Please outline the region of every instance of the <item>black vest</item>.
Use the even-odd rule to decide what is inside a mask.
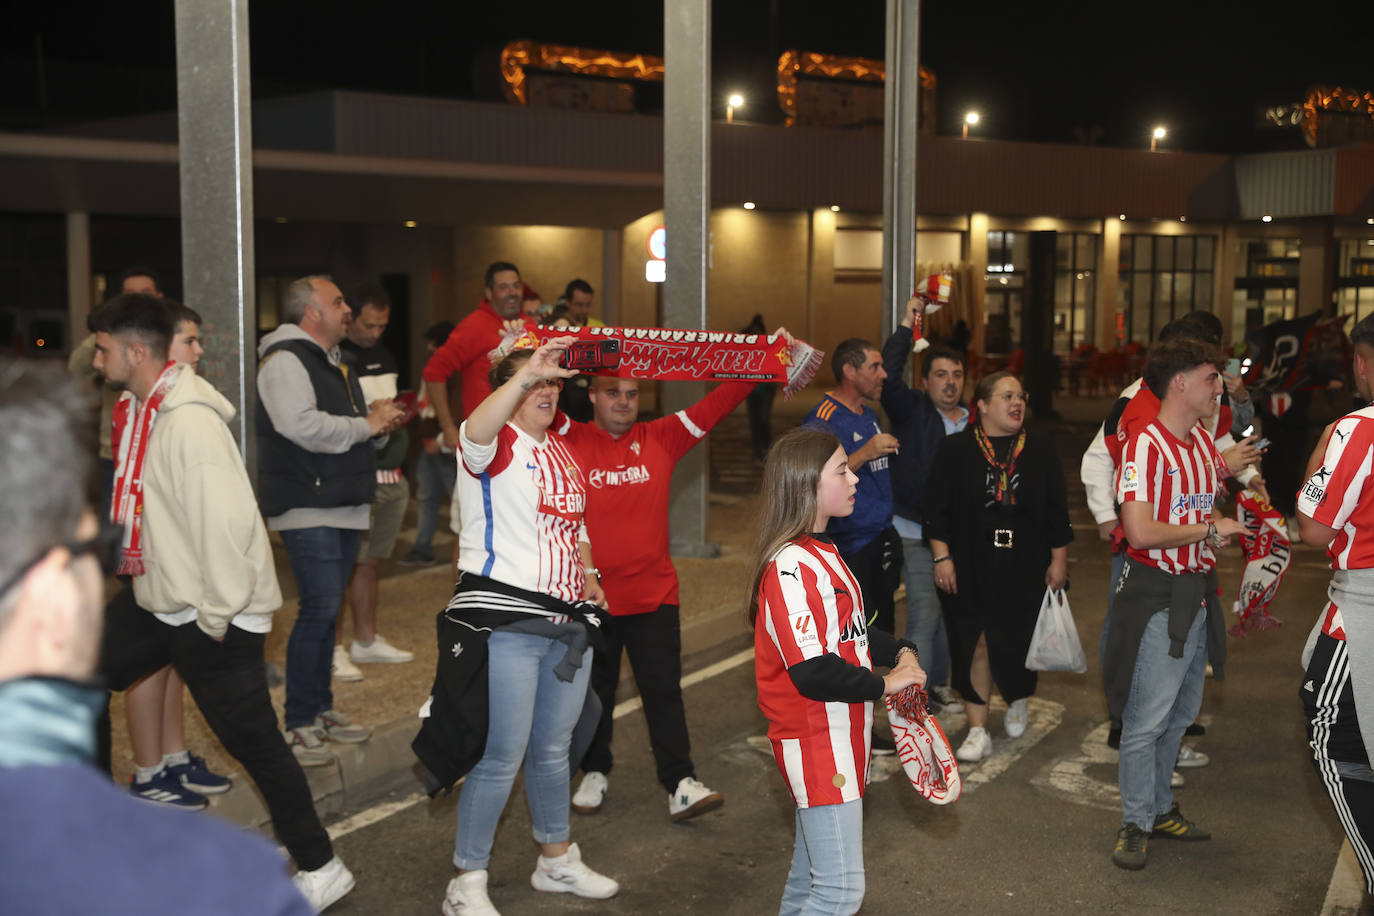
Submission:
[[[310,452],[290,441],[276,430],[260,398],[256,407],[259,500],[264,517],[271,518],[297,508],[331,508],[369,504],[375,493],[375,454],[371,440],[364,440],[340,455]],[[317,409],[332,415],[366,417],[367,409],[356,375],[345,362],[338,367],[331,364],[325,351],[313,341],[292,339],[273,344],[263,355],[259,367],[278,350],[287,350],[297,357],[308,373],[314,390]]]

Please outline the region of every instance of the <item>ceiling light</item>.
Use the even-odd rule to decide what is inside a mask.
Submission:
[[[1268,223],[1272,222],[1272,215],[1266,214],[1261,217],[1261,222]]]
[[[1124,221],[1127,219],[1126,214],[1122,213],[1118,215],[1119,220]]]
[[[406,228],[417,228],[418,223],[414,220],[407,220],[402,224]]]
[[[755,210],[756,206],[755,202],[751,201],[747,201],[743,203],[743,208],[747,210]]]
[[[832,204],[829,209],[833,212],[840,212],[840,206],[836,204]]]

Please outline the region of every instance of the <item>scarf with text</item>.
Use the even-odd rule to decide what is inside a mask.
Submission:
[[[983,456],[995,472],[992,494],[994,501],[998,504],[1009,506],[1015,505],[1016,501],[1012,480],[1014,476],[1016,463],[1024,447],[1026,436],[1023,428],[1012,443],[1005,461],[999,461],[992,443],[979,424],[974,427],[974,435]]]
[[[1233,609],[1241,618],[1231,629],[1229,635],[1240,636],[1256,631],[1276,628],[1282,625],[1279,619],[1269,614],[1269,608],[1291,560],[1292,548],[1283,515],[1255,492],[1247,489],[1236,495],[1236,517],[1246,528],[1239,538],[1246,561]]]
[[[962,786],[955,756],[937,719],[928,714],[926,693],[920,686],[912,685],[884,699],[896,747],[904,772],[915,789],[927,800],[938,805],[950,804],[960,797]]]
[[[114,407],[111,442],[116,446],[115,480],[111,508],[111,518],[125,527],[116,575],[141,575],[145,573],[141,541],[141,527],[143,512],[143,464],[147,454],[147,446],[160,405],[179,377],[182,365],[170,360],[160,374],[143,404],[130,391],[124,394]]]
[[[798,339],[790,347],[783,338],[773,335],[681,329],[657,329],[610,327],[587,327],[572,329],[540,327],[507,337],[491,355],[494,362],[514,349],[538,345],[547,339],[575,335],[579,341],[618,341],[620,360],[617,368],[582,370],[587,374],[642,380],[749,381],[782,384],[785,399],[809,385],[823,363],[825,353]]]

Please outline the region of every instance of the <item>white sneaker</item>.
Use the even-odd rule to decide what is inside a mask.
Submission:
[[[608,780],[605,774],[593,771],[585,773],[576,792],[572,797],[570,803],[572,810],[580,814],[596,814],[602,805],[608,790]]]
[[[985,727],[971,727],[965,740],[961,745],[955,755],[957,760],[961,762],[977,762],[991,755],[992,751],[992,744],[990,736]]]
[[[352,644],[349,651],[352,662],[357,663],[405,663],[413,661],[415,655],[411,652],[393,647],[382,635],[376,634],[370,645],[364,645],[355,640]]]
[[[1182,744],[1176,761],[1175,768],[1197,768],[1207,766],[1210,762],[1210,757],[1203,752],[1199,751],[1187,744]]]
[[[710,789],[693,777],[686,777],[681,780],[668,800],[669,813],[672,820],[676,822],[685,820],[716,809],[723,805],[723,795]]]
[[[317,913],[323,911],[351,891],[355,885],[355,878],[337,855],[323,866],[313,871],[298,871],[292,879],[298,889],[309,902]]]
[[[342,645],[336,644],[333,651],[331,666],[331,672],[334,679],[343,682],[356,682],[364,679],[363,675],[350,658],[349,654]]]
[[[1176,769],[1172,771],[1170,785],[1171,788],[1182,788],[1185,784],[1184,777]]]
[[[370,728],[352,723],[339,711],[332,709],[321,712],[317,717],[314,724],[320,736],[326,740],[343,743],[361,743],[368,740],[371,732]]]
[[[484,869],[465,872],[455,877],[449,882],[441,909],[444,916],[501,916],[490,900],[486,890],[488,874]]]
[[[1026,698],[1021,698],[1008,705],[1004,720],[1004,725],[1007,736],[1013,738],[1018,738],[1024,733],[1028,720],[1028,703]]]
[[[326,766],[335,763],[335,757],[325,749],[319,731],[313,726],[303,726],[286,730],[285,738],[299,764],[303,767]]]
[[[607,899],[618,893],[619,887],[617,882],[592,870],[582,862],[578,845],[573,842],[566,853],[553,859],[547,859],[541,855],[537,858],[537,866],[531,877],[531,884],[536,890],[559,893],[571,893],[581,897],[593,899]]]

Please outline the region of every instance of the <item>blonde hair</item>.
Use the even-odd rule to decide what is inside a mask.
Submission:
[[[762,490],[764,498],[763,516],[756,541],[749,596],[749,620],[752,626],[758,614],[758,589],[767,566],[777,552],[789,542],[811,531],[816,519],[818,483],[825,464],[840,446],[839,439],[826,431],[796,427],[777,439],[770,449],[763,473]]]

